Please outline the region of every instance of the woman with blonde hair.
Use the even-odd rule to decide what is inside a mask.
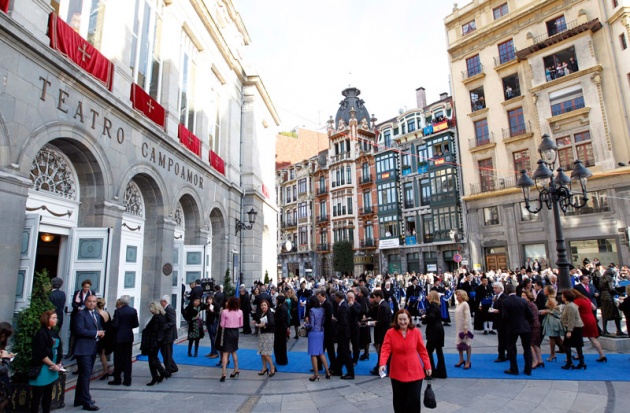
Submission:
[[[464,365],[464,370],[470,369],[471,367],[472,340],[474,336],[473,331],[470,309],[468,303],[469,298],[467,292],[464,290],[456,290],[455,295],[457,302],[457,306],[455,310],[456,334],[456,338],[455,342],[459,355],[459,363],[454,366],[457,367]],[[464,361],[464,352],[466,352],[466,361]]]
[[[112,353],[115,339],[115,335],[112,329],[112,319],[110,314],[105,309],[106,301],[100,297],[97,300],[97,310],[103,321],[102,329],[106,331],[105,337],[97,342],[97,354],[101,362],[103,370],[103,374],[99,380],[107,380],[111,373],[108,368],[108,356]]]
[[[164,327],[166,323],[165,311],[159,302],[155,301],[149,303],[148,309],[153,316],[146,326],[142,334],[142,341],[141,350],[143,354],[147,354],[148,358],[148,362],[152,379],[146,386],[152,386],[163,381],[163,379],[172,376],[162,365],[158,357],[158,352],[162,345],[164,338]]]
[[[425,315],[422,316],[422,323],[426,325],[425,335],[426,337],[426,346],[431,364],[431,368],[433,372],[432,378],[447,378],[445,363],[443,352],[445,334],[441,319],[440,302],[440,297],[438,291],[430,291],[427,297],[429,304]],[[437,366],[436,368],[433,356],[434,349],[436,351],[437,359]]]

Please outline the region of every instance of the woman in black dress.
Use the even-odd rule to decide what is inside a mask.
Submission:
[[[196,298],[188,304],[184,312],[184,317],[188,323],[188,356],[193,358],[192,349],[194,343],[194,357],[198,356],[199,341],[204,337],[203,321],[201,315],[202,310],[205,310],[206,306],[205,304],[201,304],[200,298]]]
[[[287,338],[290,332],[289,327],[289,314],[285,296],[279,295],[276,299],[275,321],[274,340],[274,352],[277,365],[288,365],[287,348]]]
[[[426,325],[425,337],[426,339],[426,346],[429,356],[433,373],[432,377],[437,378],[447,378],[445,363],[443,352],[444,342],[444,329],[442,323],[442,319],[440,305],[440,294],[436,291],[431,291],[428,295],[429,306],[426,313],[422,318],[422,323]],[[434,349],[437,356],[437,368],[435,365],[433,354]]]
[[[148,362],[152,379],[146,386],[152,386],[163,381],[163,379],[171,376],[171,373],[167,371],[162,365],[158,356],[158,352],[162,345],[164,337],[164,327],[166,322],[165,311],[159,302],[155,301],[149,304],[149,311],[153,315],[142,334],[143,338],[142,343],[142,352],[148,354]]]

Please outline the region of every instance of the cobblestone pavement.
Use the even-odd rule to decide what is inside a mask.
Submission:
[[[225,383],[219,383],[220,369],[180,365],[180,371],[170,379],[150,388],[144,385],[151,380],[147,362],[135,362],[132,387],[108,386],[105,381],[93,381],[91,387],[93,396],[102,412],[244,412],[297,412],[301,413],[320,412],[344,413],[348,412],[381,413],[392,411],[390,379],[360,375],[353,381],[343,381],[336,377],[326,381],[323,376],[319,382],[308,382],[309,372],[302,374],[279,373],[272,378],[259,377],[255,370],[242,370],[238,379],[227,378]],[[464,412],[469,413],[508,412],[602,413],[627,412],[630,405],[630,369],[626,381],[595,382],[579,381],[461,379],[431,380],[438,400],[437,413]],[[477,334],[474,341],[473,358],[475,353],[495,353],[497,336]],[[290,339],[289,350],[306,351],[307,339],[296,340]],[[446,353],[454,353],[452,327],[446,327]],[[256,348],[257,339],[253,336],[241,336],[241,348]],[[66,393],[67,406],[72,406],[74,389]],[[585,352],[594,353],[589,344],[585,344]],[[548,343],[544,341],[543,353],[548,352]],[[67,411],[79,411],[80,408],[65,407]],[[373,363],[374,352],[372,358],[364,363]],[[478,364],[472,368],[484,368]],[[202,344],[208,345],[207,338]],[[596,365],[588,367],[596,369]]]

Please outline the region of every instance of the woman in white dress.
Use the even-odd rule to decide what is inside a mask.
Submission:
[[[455,293],[457,304],[455,311],[456,337],[455,343],[459,354],[459,363],[454,366],[457,367],[464,365],[464,370],[469,370],[471,366],[472,340],[474,336],[472,332],[473,328],[471,319],[472,319],[468,302],[469,298],[467,292],[463,290],[457,290]],[[464,361],[464,352],[466,352],[466,361]]]

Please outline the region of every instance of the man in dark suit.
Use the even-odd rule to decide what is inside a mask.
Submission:
[[[178,367],[173,359],[173,344],[176,339],[177,341],[177,332],[176,313],[174,308],[170,303],[170,298],[167,294],[161,298],[160,302],[166,313],[166,322],[164,326],[164,339],[160,351],[162,353],[165,369],[171,373],[175,373],[178,371]]]
[[[189,296],[190,303],[196,299],[200,299],[201,301],[203,294],[203,289],[201,285],[201,281],[202,280],[199,279],[195,280],[194,285],[191,289]]]
[[[502,303],[501,316],[506,323],[508,336],[507,345],[507,355],[510,362],[510,368],[504,372],[507,374],[518,375],[519,373],[517,359],[517,354],[516,343],[520,336],[524,354],[524,373],[531,376],[532,364],[531,341],[531,330],[529,322],[533,320],[533,314],[526,300],[516,295],[516,289],[512,283],[505,286],[505,293],[509,295]]]
[[[102,329],[102,321],[100,315],[95,311],[97,299],[95,295],[90,295],[84,300],[85,308],[77,312],[72,322],[72,328],[75,338],[74,353],[78,367],[78,378],[75,393],[74,406],[83,406],[83,410],[94,411],[99,410],[92,399],[90,392],[90,380],[96,356],[96,348],[97,340],[103,339],[105,333]]]
[[[503,302],[507,296],[504,293],[504,285],[500,282],[495,282],[493,285],[493,290],[495,294],[491,308],[494,317],[493,320],[493,327],[497,330],[498,342],[498,356],[495,362],[502,362],[507,361],[506,353],[507,347],[507,334],[506,323],[502,316],[502,306]]]
[[[354,380],[354,366],[350,350],[350,309],[347,302],[346,302],[344,293],[340,291],[335,291],[335,299],[337,303],[337,313],[336,318],[335,333],[338,345],[337,348],[337,354],[338,372],[342,374],[342,368],[345,364],[346,370],[346,374],[339,377],[344,380]]]
[[[63,325],[64,317],[64,310],[66,303],[66,295],[61,289],[64,280],[58,277],[54,277],[51,281],[52,290],[49,296],[49,300],[53,303],[58,318],[57,327],[58,330],[61,331]]]
[[[388,303],[384,299],[384,293],[380,290],[375,290],[370,294],[378,304],[377,317],[375,321],[371,321],[370,325],[374,326],[374,343],[377,353],[377,363],[374,369],[369,372],[374,375],[379,375],[378,369],[380,365],[380,352],[387,330],[391,327],[392,317],[391,309]]]
[[[117,301],[117,307],[114,313],[112,324],[115,334],[114,369],[114,381],[107,383],[110,385],[121,385],[121,378],[124,372],[123,386],[131,386],[132,364],[132,348],[134,340],[133,329],[139,327],[138,315],[136,309],[129,306],[130,298],[128,295],[123,295]]]
[[[240,292],[239,296],[240,302],[240,308],[243,314],[243,334],[252,334],[251,324],[250,320],[251,312],[252,307],[251,306],[250,296],[245,285],[243,283],[240,287]]]
[[[70,318],[71,324],[69,344],[68,355],[69,357],[73,356],[74,352],[74,337],[72,324],[76,315],[77,315],[79,311],[83,310],[85,306],[85,300],[90,296],[95,294],[91,289],[92,282],[88,278],[82,282],[82,288],[78,290],[73,294],[72,304],[72,310]]]
[[[331,370],[331,374],[340,375],[340,371],[336,370],[337,366],[337,359],[335,349],[334,340],[335,332],[333,318],[333,306],[328,298],[325,290],[321,288],[316,295],[321,307],[324,309],[324,347],[328,354],[330,370]]]

